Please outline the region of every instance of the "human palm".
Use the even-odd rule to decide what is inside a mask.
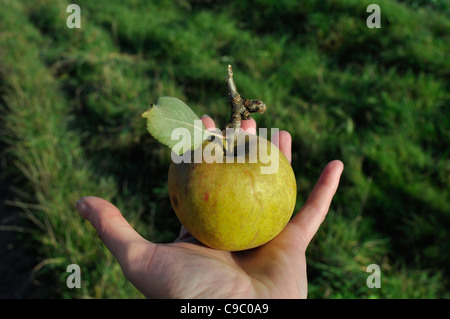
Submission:
[[[269,242],[259,247],[244,251],[232,252],[213,249],[205,246],[199,242],[183,227],[177,240],[169,244],[156,244],[142,238],[128,223],[114,205],[100,198],[88,196],[77,201],[77,208],[82,216],[89,220],[97,231],[98,235],[119,262],[125,275],[146,297],[153,298],[307,298],[307,280],[305,250],[327,214],[332,199],[337,189],[344,165],[339,161],[332,161],[325,168],[316,185],[305,204],[286,226],[281,233]],[[282,131],[272,140],[290,161],[291,155],[291,138],[288,132]],[[242,121],[242,128],[250,132],[256,133],[256,123],[252,120]],[[210,117],[201,117],[207,128],[214,128],[214,123]]]

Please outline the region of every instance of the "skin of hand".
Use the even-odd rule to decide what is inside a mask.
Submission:
[[[231,252],[212,249],[203,245],[190,235],[183,226],[179,237],[174,243],[162,244],[153,243],[143,238],[133,229],[114,205],[103,199],[91,196],[84,197],[77,201],[76,207],[80,214],[90,222],[96,230],[99,237],[118,261],[126,278],[147,298],[307,298],[306,249],[323,221],[328,211],[333,197],[337,189],[343,169],[343,162],[336,160],[330,162],[325,168],[305,204],[290,221],[279,235],[266,244],[250,250]],[[291,162],[291,135],[285,131],[280,131],[272,140]],[[256,122],[251,119],[242,122],[241,128],[256,135]],[[214,122],[209,116],[203,116],[202,120],[206,128],[214,128]]]

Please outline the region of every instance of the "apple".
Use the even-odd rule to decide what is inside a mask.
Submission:
[[[237,251],[249,249],[265,244],[279,234],[289,221],[295,206],[297,192],[295,175],[287,158],[273,143],[259,136],[247,134],[240,132],[232,152],[225,151],[219,143],[206,141],[201,145],[203,155],[200,163],[191,162],[171,163],[169,168],[168,183],[171,204],[178,218],[188,231],[200,242],[212,248],[230,251]]]

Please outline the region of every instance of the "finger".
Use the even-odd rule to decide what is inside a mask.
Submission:
[[[214,130],[215,128],[215,124],[213,119],[207,115],[203,115],[201,118],[202,121],[204,125],[207,130]]]
[[[177,243],[180,242],[197,244],[198,245],[203,245],[195,238],[194,238],[184,226],[182,226],[180,232],[179,237],[173,242]]]
[[[191,236],[187,229],[182,225],[180,231],[178,238],[174,241],[176,242],[181,241],[185,239],[190,236]]]
[[[256,135],[256,129],[257,125],[255,120],[253,118],[249,118],[251,119],[241,121],[241,129],[247,133],[250,134]]]
[[[305,204],[299,212],[292,218],[291,222],[300,227],[304,233],[306,245],[309,243],[316,233],[328,212],[332,199],[336,192],[339,184],[340,177],[342,173],[344,166],[342,162],[338,160],[330,162],[324,169],[318,181]]]
[[[137,247],[136,243],[145,243],[148,249],[148,242],[143,238],[133,229],[114,205],[103,199],[91,196],[80,198],[76,203],[76,207],[79,213],[91,223],[96,230],[99,237],[102,241],[116,258],[121,265],[129,265],[130,261],[135,257],[133,254],[139,254],[139,249],[130,249],[132,246]]]
[[[284,154],[290,163],[291,163],[292,157],[291,151],[292,145],[292,138],[289,132],[285,131],[282,130],[277,132],[273,135],[271,139],[273,144],[275,144]]]

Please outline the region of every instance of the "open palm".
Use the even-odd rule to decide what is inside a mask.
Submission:
[[[309,243],[315,234],[325,217],[338,186],[343,167],[342,162],[336,160],[328,163],[305,204],[286,226],[281,233],[265,245],[253,249],[237,252],[231,252],[212,249],[201,244],[182,227],[179,238],[172,244],[155,244],[141,237],[128,223],[114,205],[100,198],[90,196],[77,200],[77,208],[81,215],[90,221],[96,230],[100,238],[117,259],[125,275],[146,297],[153,298],[307,298],[307,281],[305,252]],[[290,161],[291,155],[291,135],[285,131],[281,131],[272,140]],[[254,120],[242,121],[242,128],[250,132],[256,133],[256,124]],[[207,128],[214,128],[214,123],[210,117],[202,117],[203,122]]]

